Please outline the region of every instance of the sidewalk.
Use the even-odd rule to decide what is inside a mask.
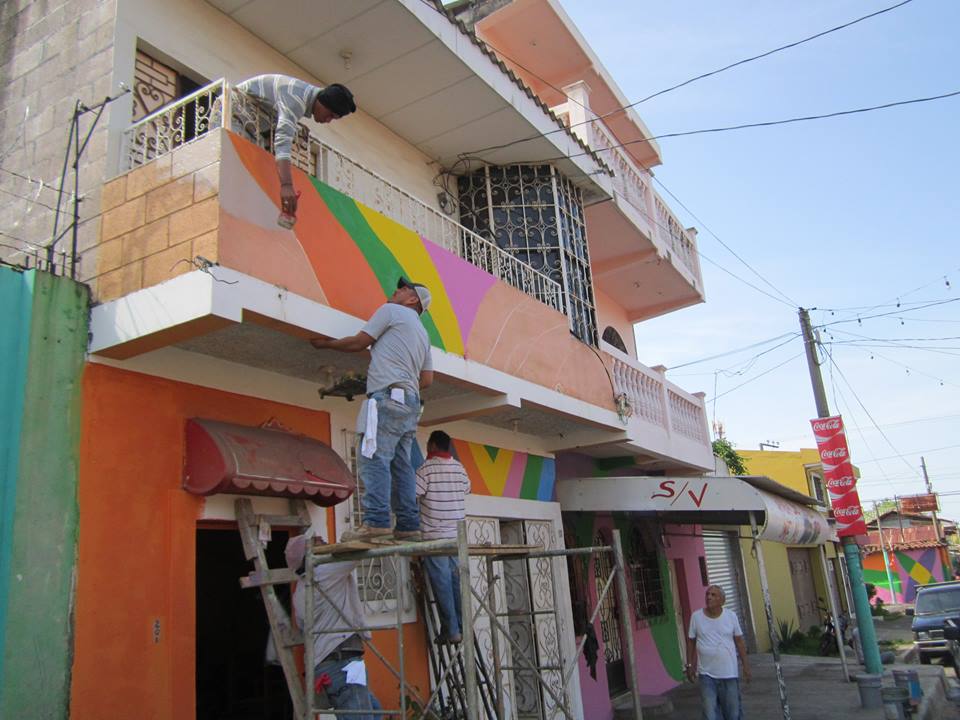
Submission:
[[[869,710],[861,709],[857,684],[843,681],[840,659],[787,655],[781,658],[792,720],[824,720],[828,718],[843,718],[847,720],[879,720],[885,716],[882,709]],[[750,665],[753,672],[753,682],[743,688],[744,720],[779,720],[782,716],[772,655],[768,654],[750,655]],[[945,700],[945,679],[943,668],[933,665],[895,665],[885,667],[884,685],[893,685],[891,669],[906,669],[919,671],[925,701],[912,720],[960,720],[960,713]],[[670,720],[690,720],[701,716],[699,687],[686,683],[668,694],[673,706],[673,712],[655,716]],[[860,666],[853,664],[850,672],[861,672]]]

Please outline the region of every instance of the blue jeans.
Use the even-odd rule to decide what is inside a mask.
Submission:
[[[376,402],[378,411],[377,446],[373,458],[366,458],[360,453],[358,459],[358,471],[364,487],[362,500],[363,520],[366,525],[377,528],[390,528],[390,507],[396,517],[396,531],[414,531],[420,528],[419,509],[416,500],[416,479],[410,456],[419,416],[420,402],[418,394],[404,390],[405,402],[400,403],[390,398],[390,392],[386,390],[373,393],[369,402]]]
[[[703,674],[699,674],[699,681],[704,720],[742,720],[742,714],[739,678],[731,678],[719,679]]]
[[[420,560],[430,580],[437,603],[441,622],[441,630],[446,639],[461,634],[462,622],[458,563],[452,556],[425,556]]]
[[[319,678],[324,672],[331,678],[331,684],[326,689],[326,693],[334,709],[351,710],[382,710],[380,703],[366,685],[346,684],[346,674],[342,669],[354,659],[324,661],[315,666],[315,678]],[[379,713],[371,713],[367,715],[350,714],[346,715],[336,714],[337,720],[378,720],[383,716]]]

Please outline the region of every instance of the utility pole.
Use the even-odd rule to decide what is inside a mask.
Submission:
[[[865,666],[868,673],[880,675],[883,671],[869,602],[863,577],[863,569],[859,547],[852,536],[844,536],[841,541],[847,565],[851,589],[854,601],[860,642],[864,657]],[[822,418],[830,416],[828,404],[816,351],[816,346],[807,309],[799,307],[799,319],[804,340],[810,378],[814,393],[818,417]]]
[[[923,475],[925,481],[927,493],[933,495],[932,484],[929,478],[925,462],[925,458],[921,455],[921,464]],[[938,519],[937,511],[935,509],[932,513],[933,524],[938,542],[942,542],[942,534]]]

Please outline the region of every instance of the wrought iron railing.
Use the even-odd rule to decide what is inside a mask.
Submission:
[[[291,162],[300,169],[446,249],[504,282],[560,312],[566,313],[560,284],[500,248],[493,242],[473,232],[311,134],[306,126],[302,125],[292,147]],[[231,127],[249,140],[268,150],[272,150],[274,120],[270,110],[227,85],[224,80],[218,80],[136,122],[125,131],[123,143],[123,170],[133,169],[200,137],[213,128],[222,127],[224,115],[232,118]]]

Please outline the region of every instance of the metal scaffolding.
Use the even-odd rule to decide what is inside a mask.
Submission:
[[[304,714],[297,720],[314,720],[317,714],[328,712],[342,716],[370,714],[370,710],[334,710],[316,707],[314,688],[316,662],[313,639],[319,633],[355,632],[362,638],[365,645],[399,681],[399,708],[374,711],[382,716],[406,718],[408,714],[408,697],[413,697],[421,707],[421,718],[443,719],[438,703],[444,684],[462,660],[465,703],[455,716],[467,720],[481,720],[481,703],[487,719],[506,720],[503,698],[503,674],[515,668],[534,673],[543,692],[555,703],[555,712],[570,720],[575,720],[569,701],[567,689],[585,645],[586,636],[577,645],[573,657],[560,659],[560,666],[543,668],[526,657],[497,612],[495,599],[496,565],[505,561],[564,558],[576,555],[611,553],[613,560],[613,570],[598,594],[596,605],[588,623],[594,623],[606,596],[616,583],[618,621],[625,630],[626,667],[632,692],[634,720],[643,720],[636,680],[634,640],[628,616],[630,605],[620,533],[614,529],[611,545],[551,550],[529,545],[469,545],[467,539],[466,521],[460,521],[456,539],[389,545],[362,550],[344,549],[323,545],[309,546],[305,561],[305,693]],[[314,567],[322,564],[378,558],[422,557],[431,555],[456,555],[459,564],[462,611],[462,644],[451,647],[445,666],[435,673],[436,686],[426,699],[420,698],[408,684],[405,657],[402,603],[397,602],[396,621],[398,660],[396,668],[364,633],[383,626],[353,627],[335,603],[329,603],[339,614],[345,626],[318,632],[306,626],[312,620],[318,596],[330,600],[314,578]],[[493,701],[480,697],[475,622],[484,612],[490,621],[493,658],[492,679],[495,687]],[[485,564],[487,592],[484,598],[471,584],[470,556],[482,557]],[[501,633],[516,652],[521,667],[502,667],[498,637]],[[560,673],[560,688],[554,687],[543,674],[545,670]],[[396,598],[402,597],[402,572],[394,574]],[[555,591],[554,563],[550,562],[550,579]]]

